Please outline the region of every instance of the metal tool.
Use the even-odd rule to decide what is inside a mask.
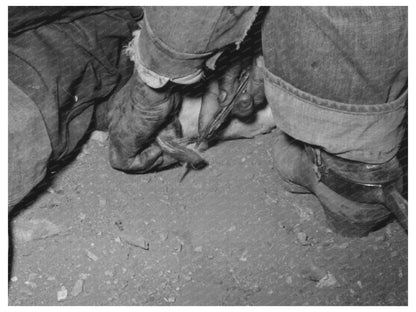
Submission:
[[[248,85],[249,72],[244,71],[240,77],[240,83],[236,91],[231,98],[227,104],[222,107],[217,111],[215,116],[210,122],[199,137],[197,141],[195,146],[196,148],[205,140],[212,138],[215,133],[224,122],[234,107],[238,96],[246,91],[247,83]]]

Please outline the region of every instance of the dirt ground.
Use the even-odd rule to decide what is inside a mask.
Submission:
[[[13,234],[10,253],[11,267],[9,286],[9,305],[408,305],[408,238],[396,221],[364,238],[346,238],[333,233],[326,224],[324,215],[317,200],[311,195],[294,195],[283,190],[280,181],[273,170],[271,155],[271,144],[273,133],[246,140],[223,142],[204,153],[211,165],[201,171],[193,171],[180,183],[184,168],[180,167],[161,172],[142,175],[130,175],[111,169],[108,160],[108,144],[102,132],[95,132],[76,159],[58,172],[34,201],[10,220],[10,230]]]

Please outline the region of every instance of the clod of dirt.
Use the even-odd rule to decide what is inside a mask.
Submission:
[[[321,288],[334,286],[338,283],[336,279],[332,273],[328,272],[323,278],[319,280],[319,281],[316,285],[317,288]]]
[[[84,283],[83,279],[78,279],[75,283],[71,292],[71,295],[74,297],[78,296],[83,290],[83,281]]]
[[[145,250],[149,250],[149,242],[147,241],[142,237],[141,236],[137,237],[133,235],[129,235],[125,233],[120,233],[119,236],[123,241],[130,245],[135,246],[133,247],[138,247]]]
[[[68,292],[65,286],[62,286],[60,290],[57,293],[57,299],[58,301],[62,301],[66,299],[67,297]]]
[[[32,220],[20,222],[16,224],[13,230],[13,234],[15,239],[23,242],[28,242],[34,240],[44,239],[53,236],[58,235],[61,231],[59,227],[50,221],[46,219],[34,219]]]

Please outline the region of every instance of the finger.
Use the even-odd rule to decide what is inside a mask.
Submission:
[[[211,80],[207,86],[207,90],[203,96],[202,99],[200,112],[198,120],[198,129],[199,135],[201,135],[209,123],[210,121],[214,119],[216,113],[220,106],[218,101],[219,89],[218,82],[215,80]]]
[[[254,60],[253,65],[250,72],[250,76],[247,87],[247,91],[252,97],[254,106],[260,105],[264,102],[265,98],[263,75],[264,60],[261,55]]]
[[[136,156],[129,169],[136,172],[141,173],[147,172],[155,168],[160,165],[163,161],[161,148],[155,144],[152,144]]]
[[[226,105],[230,101],[232,96],[237,88],[239,83],[238,81],[241,71],[241,63],[236,63],[227,69],[224,73],[219,80],[219,96],[218,100],[221,105]]]

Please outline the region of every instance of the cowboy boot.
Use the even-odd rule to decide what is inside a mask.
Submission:
[[[386,163],[374,165],[345,160],[327,153],[320,149],[316,148],[294,139],[279,131],[274,146],[274,166],[284,183],[286,190],[295,193],[311,193],[315,195],[322,205],[330,227],[336,232],[345,236],[364,236],[386,224],[393,216],[390,209],[386,207],[382,192],[384,186],[393,186],[397,189],[402,189],[401,180],[402,172],[396,157]]]

